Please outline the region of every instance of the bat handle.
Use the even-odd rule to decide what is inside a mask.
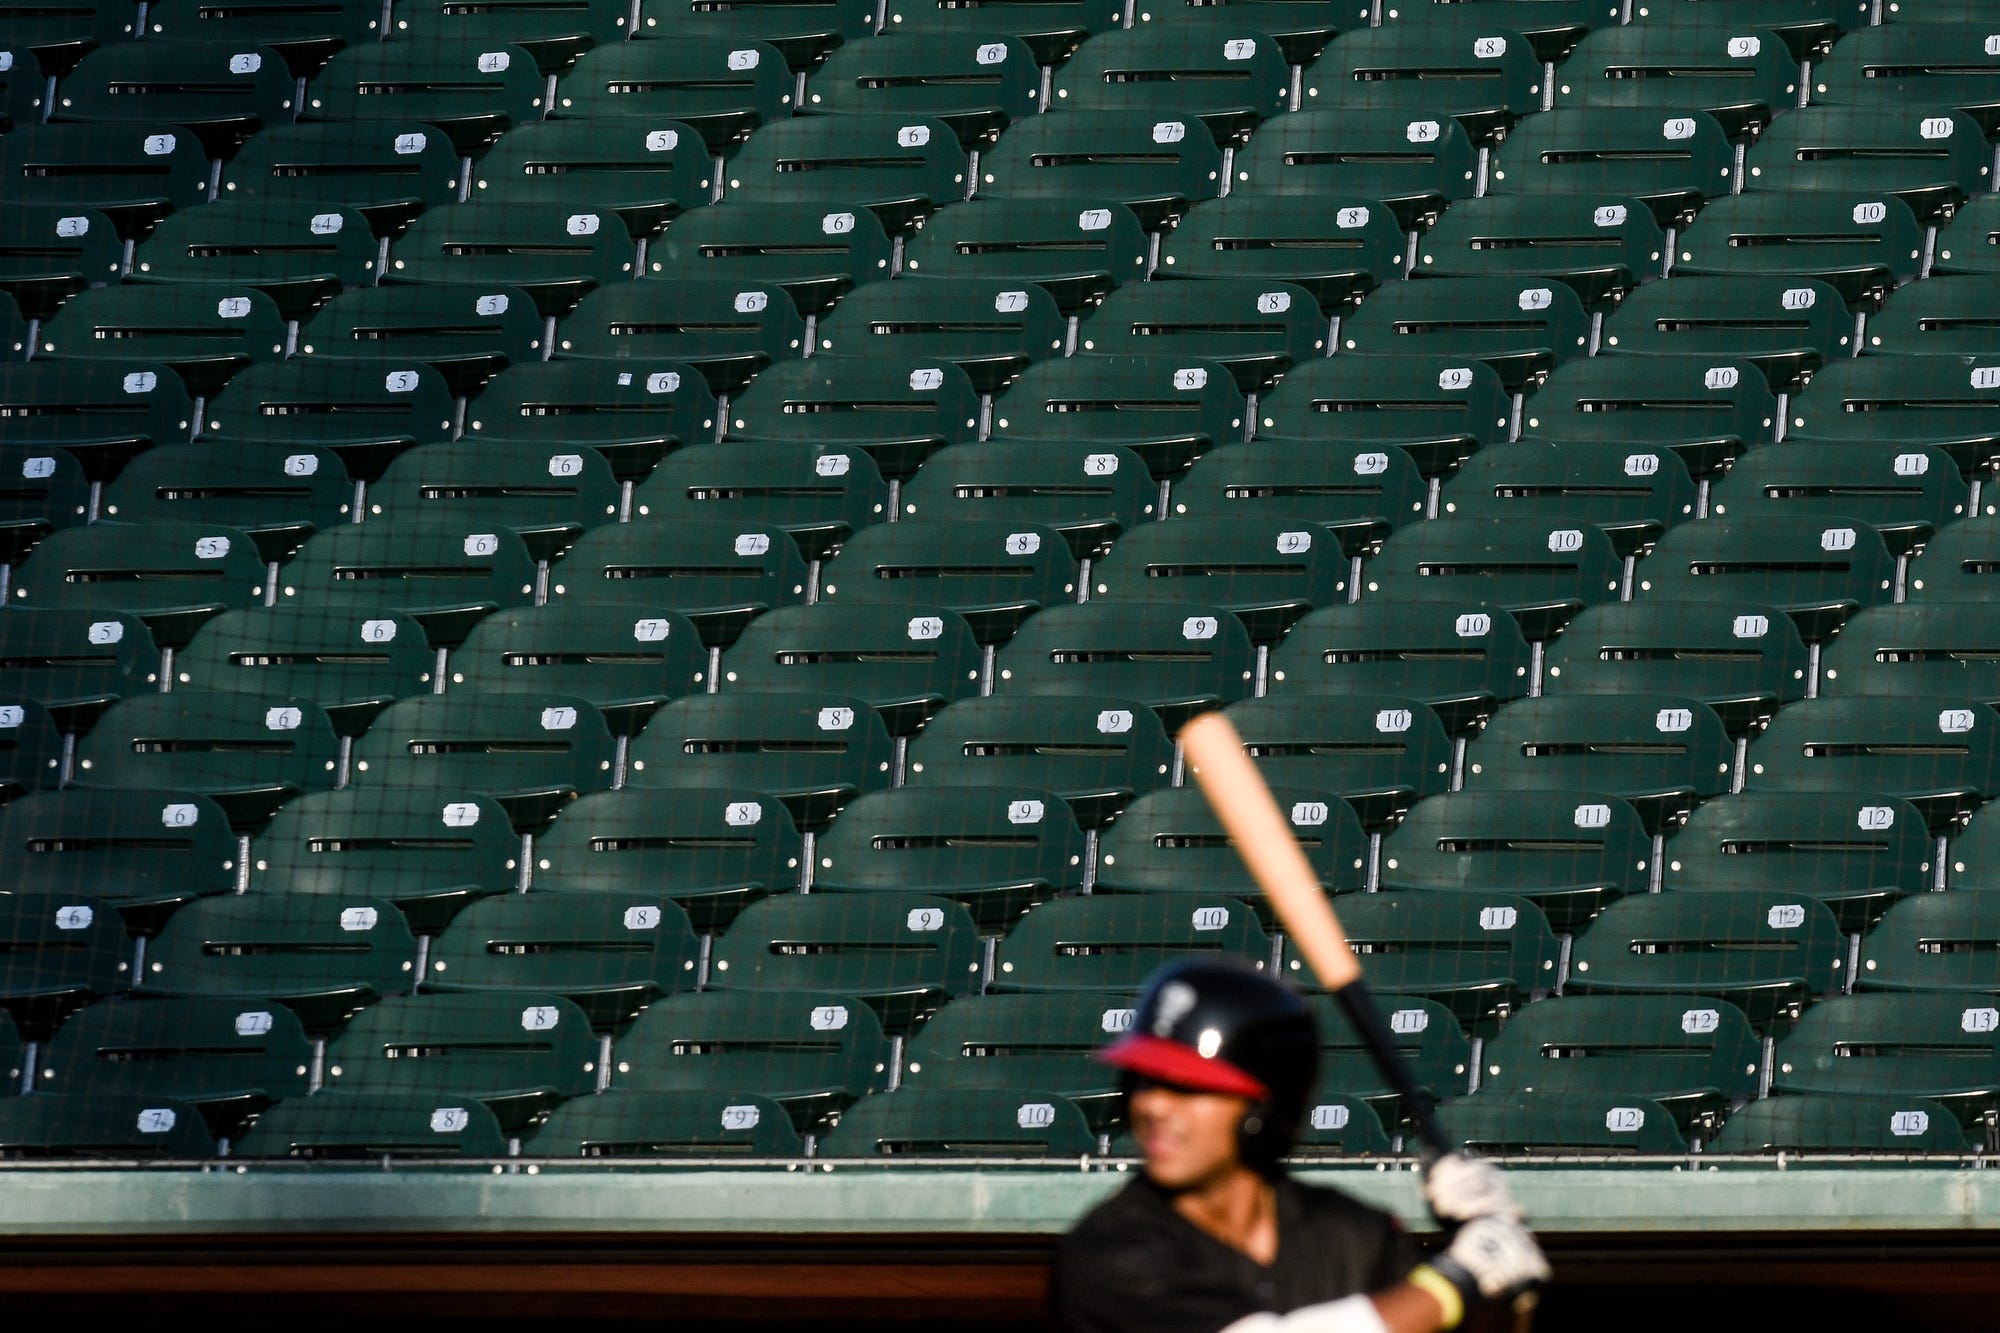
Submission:
[[[1398,1043],[1364,981],[1357,979],[1334,992],[1350,1022],[1367,1048],[1389,1057],[1377,1061],[1400,1099],[1422,1142],[1424,1159],[1429,1162],[1454,1150],[1435,1118],[1431,1093],[1415,1084],[1406,1061],[1393,1057]]]
[[[1511,1303],[1513,1319],[1513,1333],[1532,1333],[1534,1319],[1539,1302],[1539,1293],[1534,1290],[1522,1291]]]

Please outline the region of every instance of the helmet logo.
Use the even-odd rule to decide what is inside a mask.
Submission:
[[[1185,982],[1174,981],[1161,988],[1157,1000],[1157,1009],[1152,1025],[1153,1035],[1163,1037],[1168,1035],[1179,1020],[1196,1006],[1198,999],[1195,989]]]

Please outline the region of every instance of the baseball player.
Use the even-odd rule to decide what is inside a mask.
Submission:
[[[1549,1276],[1549,1267],[1496,1168],[1459,1154],[1440,1159],[1427,1173],[1426,1198],[1451,1235],[1446,1247],[1427,1261],[1391,1216],[1338,1192],[1289,1180],[1282,1164],[1314,1080],[1318,1040],[1311,1014],[1291,990],[1245,967],[1206,961],[1175,964],[1154,977],[1139,1001],[1132,1029],[1098,1056],[1123,1071],[1128,1119],[1145,1161],[1143,1173],[1081,1220],[1057,1253],[1053,1295],[1059,1326],[1074,1333],[1426,1333],[1455,1327],[1473,1302],[1508,1298]]]

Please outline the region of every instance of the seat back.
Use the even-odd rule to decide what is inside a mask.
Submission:
[[[305,1094],[314,1050],[295,1016],[285,1007],[267,1002],[213,999],[187,999],[134,1003],[105,1002],[83,1008],[65,1022],[38,1063],[38,1093],[140,1096],[176,1099],[194,1104],[258,1104]]]
[[[126,694],[150,691],[159,685],[160,653],[143,621],[132,615],[81,610],[13,610],[0,619],[0,669],[12,688],[52,709],[108,703]]]
[[[1821,279],[1836,289],[1850,303],[1875,299],[1916,275],[1923,252],[1923,228],[1907,204],[1895,195],[1844,191],[1838,193],[1759,191],[1715,200],[1677,240],[1676,272],[1718,276],[1779,275]]]
[[[1235,159],[1237,176],[1231,187],[1252,193],[1333,198],[1380,199],[1407,226],[1436,217],[1449,203],[1473,195],[1477,184],[1477,151],[1461,123],[1447,115],[1417,113],[1411,118],[1366,115],[1340,107],[1297,111],[1266,126]]]
[[[128,911],[185,901],[198,895],[233,892],[238,880],[237,840],[222,809],[210,798],[192,792],[74,789],[21,796],[0,809],[0,866],[16,894],[74,895],[87,884],[91,897]]]
[[[1325,313],[1342,312],[1365,294],[1403,275],[1403,232],[1394,210],[1363,195],[1344,194],[1303,207],[1285,196],[1233,193],[1225,199],[1212,199],[1191,209],[1162,246],[1159,272],[1166,277],[1209,279],[1222,278],[1292,285],[1311,294]]]
[[[942,710],[909,746],[908,780],[913,786],[1025,786],[1051,791],[1068,801],[1080,824],[1089,827],[1101,823],[1135,794],[1170,785],[1174,746],[1151,709],[1116,699],[1021,695],[968,699]]]
[[[371,898],[243,894],[206,898],[178,909],[158,936],[149,941],[144,974],[135,989],[143,994],[249,1000],[264,996],[288,1005],[309,1028],[329,1028],[381,996],[414,991],[417,944],[401,914],[388,902]]]
[[[409,786],[478,791],[492,794],[556,792],[579,793],[611,786],[615,745],[598,709],[583,699],[555,693],[513,694],[456,693],[407,698],[383,711],[354,750],[352,779],[357,786]]]
[[[499,611],[481,621],[453,653],[448,684],[452,692],[565,693],[583,697],[608,714],[619,709],[616,730],[624,730],[660,702],[704,689],[709,657],[692,622],[672,611],[634,607],[621,614],[576,603]]]
[[[312,700],[327,710],[354,709],[363,724],[374,709],[398,697],[430,690],[436,658],[418,623],[401,614],[289,606],[229,611],[207,622],[174,658],[176,688],[260,695],[289,695]]]
[[[1272,781],[1288,786],[1342,796],[1355,804],[1365,823],[1375,824],[1424,795],[1446,790],[1450,784],[1453,746],[1434,713],[1404,696],[1288,696],[1244,700],[1227,709],[1249,751]]]
[[[1650,108],[1627,109],[1595,107],[1557,110],[1527,118],[1507,139],[1490,170],[1494,193],[1609,195],[1635,199],[1648,205],[1663,227],[1692,216],[1709,197],[1730,193],[1735,179],[1735,149],[1719,122],[1702,111],[1664,115]]]
[[[333,788],[339,776],[340,742],[325,711],[309,698],[184,691],[170,695],[136,695],[113,706],[78,747],[75,768],[77,785],[128,788],[177,789],[222,793],[267,790],[279,795]]]
[[[1560,697],[1580,692],[1632,694],[1678,692],[1711,706],[1733,732],[1805,695],[1809,654],[1790,618],[1766,606],[1726,603],[1653,601],[1592,606],[1578,615],[1548,652],[1544,667],[1548,694]]]
[[[1112,895],[1054,899],[1031,910],[1000,942],[991,990],[996,992],[1037,991],[1134,993],[1159,966],[1180,958],[1236,959],[1262,970],[1268,967],[1269,942],[1253,911],[1240,902],[1217,894],[1206,897]]]
[[[763,694],[742,691],[717,695],[693,695],[678,699],[657,712],[630,748],[627,780],[631,787],[761,791],[783,802],[801,824],[819,824],[859,792],[890,786],[894,745],[878,713],[861,700],[834,694]]]
[[[1518,1095],[1612,1092],[1657,1100],[1681,1121],[1747,1098],[1755,1092],[1762,1045],[1740,1011],[1725,1001],[1685,994],[1653,996],[1565,996],[1526,1007],[1483,1053],[1482,1090]]]
[[[1066,1158],[1091,1156],[1098,1142],[1079,1109],[1058,1095],[1035,1092],[967,1089],[911,1090],[872,1096],[857,1104],[821,1142],[819,1153],[832,1158],[881,1156]]]
[[[1512,617],[1470,604],[1426,603],[1401,604],[1390,598],[1318,609],[1295,624],[1271,655],[1269,694],[1404,694],[1427,703],[1453,731],[1505,700],[1527,694],[1532,652]]]
[[[716,392],[732,392],[769,363],[803,354],[805,325],[786,290],[774,284],[750,281],[734,282],[676,273],[674,281],[615,284],[591,292],[560,324],[557,347],[564,353],[589,358],[676,362],[697,368]]]
[[[761,691],[831,692],[860,698],[882,713],[895,734],[909,734],[932,712],[950,702],[979,693],[983,654],[962,617],[947,611],[910,614],[919,608],[852,604],[781,608],[754,619],[723,658],[721,670],[722,688]]]
[[[796,83],[782,53],[750,33],[683,27],[668,42],[609,43],[584,54],[570,69],[559,73],[552,115],[585,119],[667,119],[696,129],[713,152],[721,152],[762,124],[791,116]]]
[[[1151,244],[1135,213],[1123,203],[1085,198],[1077,208],[1056,208],[1047,199],[983,199],[939,213],[908,243],[903,266],[911,276],[972,277],[1034,283],[1046,289],[1064,313],[1074,313],[1116,286],[1146,278]]]
[[[1932,994],[1842,996],[1812,1007],[1776,1050],[1772,1089],[1784,1092],[1928,1098],[1941,1102],[1965,1124],[1989,1111],[2000,1088],[2000,1049],[1996,1049],[1994,1010],[1989,997],[1944,993]]]
[[[891,240],[873,213],[857,204],[775,209],[747,202],[713,205],[684,214],[647,245],[647,274],[730,282],[742,288],[761,283],[784,288],[802,314],[820,313],[853,286],[889,278],[893,252]]]
[[[1419,241],[1417,272],[1445,276],[1542,277],[1567,282],[1587,305],[1637,286],[1657,272],[1665,256],[1664,237],[1648,206],[1625,195],[1600,194],[1544,197],[1497,195],[1459,202]]]
[[[1575,290],[1566,284],[1517,278],[1461,277],[1392,284],[1373,293],[1357,313],[1341,320],[1341,349],[1379,355],[1400,353],[1451,358],[1460,364],[1468,356],[1484,362],[1499,375],[1506,390],[1517,389],[1567,361],[1585,354],[1589,344],[1591,320]]]
[[[285,199],[351,205],[363,211],[405,216],[421,208],[458,202],[459,155],[449,136],[420,120],[398,122],[306,123],[271,127],[254,135],[226,165],[219,196],[224,201],[242,198]]]
[[[1129,603],[1107,602],[1047,608],[1027,621],[997,657],[994,684],[995,694],[1078,694],[1130,698],[1177,720],[1193,710],[1242,699],[1254,691],[1256,652],[1240,621],[1216,607],[1183,602]]]

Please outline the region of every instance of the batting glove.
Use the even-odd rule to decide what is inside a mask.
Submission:
[[[1480,1217],[1499,1216],[1518,1221],[1524,1215],[1513,1197],[1502,1172],[1490,1163],[1461,1153],[1452,1153],[1439,1158],[1428,1167],[1425,1179],[1425,1196],[1434,1215],[1445,1224],[1467,1222]]]
[[[1548,1280],[1552,1272],[1532,1233],[1517,1220],[1500,1216],[1477,1217],[1461,1226],[1449,1247],[1411,1275],[1412,1281],[1437,1295],[1444,1310],[1444,1327],[1451,1328],[1462,1318],[1465,1308],[1479,1300],[1508,1300]],[[1447,1286],[1459,1299],[1455,1303],[1445,1298]]]

